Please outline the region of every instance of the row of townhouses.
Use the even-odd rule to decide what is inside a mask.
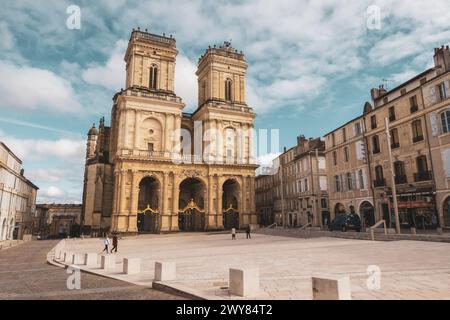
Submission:
[[[400,224],[404,227],[429,228],[450,227],[450,51],[448,46],[434,49],[434,66],[388,92],[383,86],[371,90],[372,102],[366,102],[361,115],[326,134],[323,140],[298,138],[297,146],[286,151],[276,159],[277,169],[274,174],[262,174],[256,178],[256,201],[261,224],[279,223],[289,226],[304,225],[309,222],[316,226],[324,226],[340,213],[355,212],[360,216],[364,226],[369,226],[384,218],[391,227],[395,221],[393,217],[393,182],[396,187]],[[393,154],[389,158],[389,146]]]
[[[31,236],[33,227],[34,216],[36,211],[36,198],[38,187],[36,186],[24,176],[24,172],[21,161],[4,143],[0,141],[0,241],[16,239],[23,239]]]

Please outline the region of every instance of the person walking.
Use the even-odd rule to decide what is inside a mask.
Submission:
[[[251,239],[251,228],[249,224],[248,224],[246,228],[246,239]]]
[[[112,253],[114,250],[117,254],[118,241],[118,237],[116,233],[114,233],[112,239],[112,246],[113,246],[110,252]]]
[[[106,236],[104,240],[104,248],[102,252],[104,252],[109,253],[109,249],[108,249],[110,242],[110,241],[107,235]]]
[[[237,239],[236,238],[236,230],[237,229],[233,228],[231,229],[232,239],[233,240]]]

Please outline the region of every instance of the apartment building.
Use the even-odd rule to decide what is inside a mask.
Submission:
[[[290,227],[298,227],[310,223],[314,226],[320,226],[329,221],[326,170],[324,151],[324,143],[320,138],[314,139],[307,139],[302,135],[297,138],[297,145],[284,151],[274,162],[275,170],[269,174],[262,174],[256,178],[256,205],[260,224],[267,225],[273,223]]]
[[[36,198],[38,187],[24,177],[24,171],[22,168],[22,162],[4,143],[0,141],[0,240],[21,239],[25,236],[30,237],[32,233],[33,225],[33,218],[36,207]]]

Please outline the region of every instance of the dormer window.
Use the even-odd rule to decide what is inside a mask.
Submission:
[[[149,84],[149,88],[152,89],[157,89],[157,81],[158,67],[155,65],[151,65],[150,69]]]
[[[228,78],[225,82],[225,100],[227,101],[231,101],[232,99],[232,80]]]

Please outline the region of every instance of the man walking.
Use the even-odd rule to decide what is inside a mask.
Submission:
[[[231,231],[232,236],[232,240],[235,240],[236,238],[236,232],[235,228],[232,228]]]
[[[251,228],[249,224],[248,224],[246,228],[246,239],[251,239]]]
[[[104,252],[109,253],[109,249],[108,249],[110,242],[110,241],[107,235],[106,236],[104,240],[104,248],[102,252]]]
[[[113,248],[111,250],[111,254],[114,250],[117,254],[118,240],[117,233],[114,233],[113,235],[112,242]]]

